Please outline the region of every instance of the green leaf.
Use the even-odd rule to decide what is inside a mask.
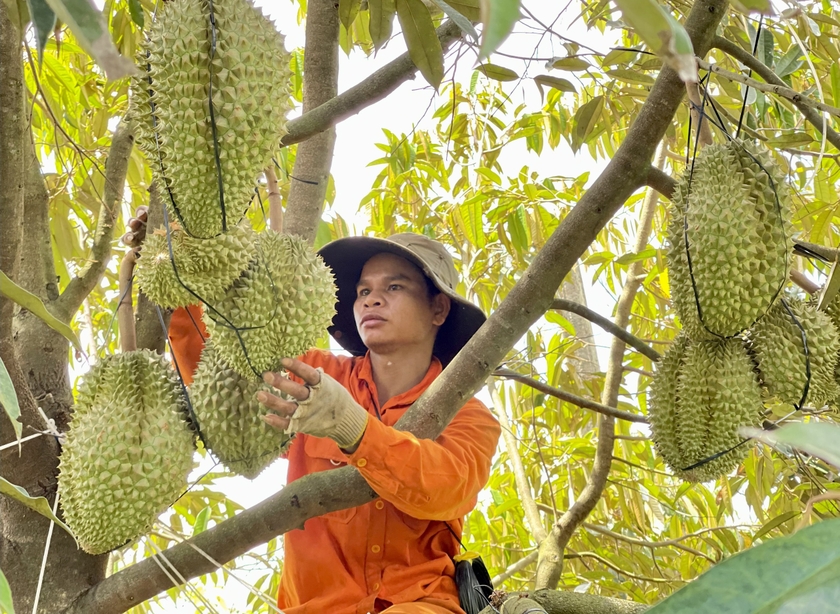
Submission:
[[[726,559],[692,582],[649,610],[649,614],[720,614],[724,613],[753,614],[766,614],[788,612],[800,614],[822,614],[836,610],[837,596],[840,590],[840,518],[824,521],[800,531],[794,535],[771,540]]]
[[[16,284],[12,281],[0,270],[0,293],[40,318],[49,326],[58,332],[70,341],[79,351],[83,351],[79,340],[71,327],[59,320],[48,311],[41,300],[36,296]]]
[[[548,75],[539,75],[534,78],[535,83],[541,86],[544,85],[558,90],[564,92],[576,93],[576,89],[572,83],[565,79]]]
[[[776,68],[776,72],[779,77],[784,77],[790,75],[801,67],[803,63],[801,49],[798,44],[794,44],[782,58],[778,61]],[[837,64],[832,64],[832,70],[836,65]]]
[[[831,85],[833,94],[834,104],[836,106],[840,106],[840,66],[837,62],[833,62],[830,71]]]
[[[369,6],[370,20],[369,29],[374,46],[377,50],[390,38],[392,31],[393,19],[396,11],[395,0],[369,0]]]
[[[607,71],[607,74],[625,82],[647,86],[653,85],[654,79],[651,77],[636,69],[615,69]]]
[[[512,31],[515,24],[520,19],[520,0],[480,0],[481,12],[481,20],[483,25],[481,46],[479,52],[478,61],[482,61],[496,51]]]
[[[193,536],[197,535],[205,531],[207,527],[211,512],[210,506],[208,505],[203,508],[196,517],[193,527]]]
[[[811,143],[815,141],[812,136],[806,132],[793,130],[767,140],[767,144],[778,147],[800,147]]]
[[[767,431],[762,429],[748,428],[741,429],[742,434],[771,445],[780,445],[792,447],[817,457],[834,466],[840,468],[840,426],[832,424],[810,422],[812,423],[790,423],[778,429]]]
[[[478,33],[472,23],[466,17],[443,0],[432,0],[464,33],[473,38],[473,40],[478,41],[479,37]]]
[[[2,405],[11,422],[17,438],[19,441],[22,434],[22,425],[18,419],[20,415],[20,409],[14,385],[1,357],[0,359],[0,405]]]
[[[519,79],[519,75],[513,70],[500,66],[488,63],[484,63],[476,67],[476,70],[480,72],[489,78],[502,82],[513,81]]]
[[[672,16],[667,10],[662,8],[655,0],[615,0],[615,4],[621,9],[623,20],[631,26],[647,45],[673,69],[677,72],[683,81],[697,81],[697,70],[692,43],[685,29]]]
[[[141,30],[144,26],[145,19],[144,18],[144,12],[140,0],[128,0],[128,4],[130,13],[132,20]]]
[[[649,247],[637,253],[632,252],[624,254],[616,259],[615,262],[619,264],[629,264],[633,262],[639,261],[654,257],[658,251],[653,247]]]
[[[584,59],[576,57],[567,57],[552,61],[551,68],[570,71],[585,71],[593,67]]]
[[[448,4],[472,22],[480,21],[481,15],[480,0],[449,0]]]
[[[443,55],[440,41],[437,37],[430,13],[421,0],[396,0],[396,11],[406,42],[410,57],[428,83],[437,89],[443,79]]]
[[[772,10],[770,0],[732,0],[731,5],[737,10],[744,13],[759,12],[765,14],[772,14]]]
[[[43,50],[50,35],[55,27],[56,21],[56,15],[45,0],[27,0],[29,12],[30,13],[36,37],[39,64],[42,64]]]
[[[753,537],[753,541],[757,541],[769,533],[769,532],[795,517],[799,515],[799,512],[792,510],[779,515],[765,523]]]
[[[9,496],[29,508],[54,522],[72,536],[73,535],[68,526],[55,516],[46,498],[42,497],[31,497],[25,489],[10,482],[4,478],[0,476],[0,493]]]
[[[597,96],[580,107],[575,114],[573,121],[572,144],[572,149],[576,152],[585,141],[595,127],[601,116],[604,105],[604,96]]]
[[[45,0],[61,21],[69,26],[79,44],[97,63],[105,72],[108,79],[115,80],[134,73],[137,69],[133,63],[119,54],[113,42],[102,13],[98,10],[91,0]]]
[[[1,569],[0,571],[0,612],[7,614],[15,614],[10,585]]]
[[[341,23],[349,30],[351,25],[355,20],[360,8],[361,0],[339,0],[339,15]]]

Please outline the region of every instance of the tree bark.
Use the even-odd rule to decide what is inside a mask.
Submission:
[[[314,239],[322,213],[330,172],[336,136],[336,127],[332,127],[297,145],[294,168],[291,179],[284,229],[286,233],[300,236],[311,243]],[[303,112],[306,113],[337,97],[338,80],[339,22],[338,3],[331,0],[310,0],[307,10],[305,36],[303,102]]]

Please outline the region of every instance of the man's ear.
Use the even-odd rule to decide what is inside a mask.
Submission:
[[[451,309],[451,298],[442,293],[438,293],[432,300],[433,324],[439,327],[444,323]]]

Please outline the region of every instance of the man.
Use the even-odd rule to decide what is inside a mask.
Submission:
[[[411,232],[382,239],[355,237],[336,240],[319,252],[334,272],[338,289],[337,314],[329,331],[352,358],[314,349],[298,359],[284,358],[282,366],[295,376],[294,380],[277,373],[265,373],[264,380],[296,401],[261,392],[257,399],[267,407],[266,424],[297,435],[288,452],[288,483],[308,474],[348,464],[355,466],[380,497],[365,505],[307,520],[303,529],[285,534],[284,564],[277,604],[287,614],[358,614],[381,612],[389,614],[463,614],[458,599],[452,557],[458,554],[464,516],[474,508],[478,493],[486,483],[501,427],[478,399],[467,401],[436,441],[422,440],[392,427],[482,324],[485,315],[456,292],[458,278],[452,259],[441,244]],[[181,364],[196,365],[202,342],[195,322],[195,311],[179,310],[174,314],[170,331],[174,351]]]

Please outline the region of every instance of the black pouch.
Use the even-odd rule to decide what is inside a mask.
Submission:
[[[490,597],[493,592],[493,588],[490,575],[481,557],[478,553],[467,551],[463,544],[449,524],[446,523],[447,527],[456,538],[464,552],[454,557],[453,561],[455,566],[454,580],[458,591],[460,606],[467,614],[479,614],[490,602]]]

